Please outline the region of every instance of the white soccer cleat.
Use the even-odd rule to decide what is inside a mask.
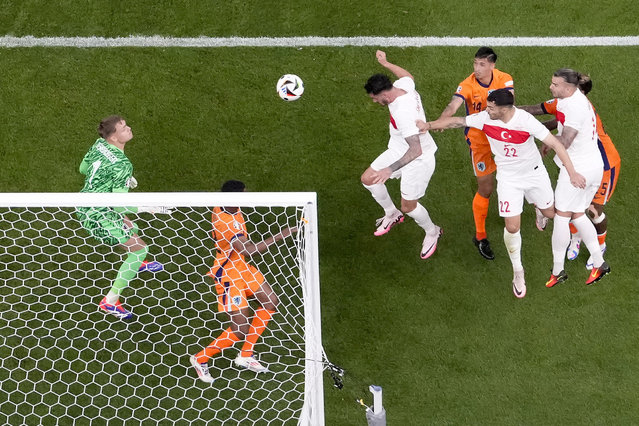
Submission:
[[[251,371],[253,371],[257,373],[268,372],[268,368],[262,364],[252,356],[248,357],[243,357],[239,354],[234,361],[235,365],[241,367],[246,368]]]
[[[385,234],[389,232],[391,228],[400,223],[404,222],[404,216],[398,209],[395,213],[390,216],[385,216],[381,218],[377,219],[376,224],[378,227],[374,233],[375,236],[380,236]]]
[[[592,255],[588,258],[586,265],[586,269],[588,270],[592,270],[594,266],[593,264],[593,260]],[[606,245],[605,243],[601,245],[600,246],[600,247],[602,255],[605,254],[606,250]]]
[[[547,225],[549,219],[543,215],[539,208],[535,207],[536,219],[536,226],[540,231],[544,231]]]
[[[521,298],[525,297],[526,293],[526,288],[524,274],[524,269],[519,271],[515,271],[512,285],[513,289],[513,292],[517,298]]]
[[[443,232],[439,226],[435,226],[436,231],[430,234],[427,233],[423,241],[423,245],[420,254],[421,259],[426,259],[430,257],[435,251],[437,247],[437,243],[439,238]]]
[[[568,260],[574,260],[578,257],[580,250],[581,238],[574,235],[571,235],[571,239],[570,244],[567,250],[566,256]]]
[[[190,358],[190,363],[195,369],[197,373],[200,380],[206,383],[213,383],[214,381],[213,377],[211,376],[209,372],[207,363],[199,363],[193,354]]]

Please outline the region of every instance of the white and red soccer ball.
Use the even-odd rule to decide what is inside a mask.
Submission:
[[[276,85],[276,89],[278,94],[280,98],[286,101],[293,101],[299,99],[302,95],[304,91],[304,87],[302,79],[298,76],[294,74],[284,74],[278,81]]]

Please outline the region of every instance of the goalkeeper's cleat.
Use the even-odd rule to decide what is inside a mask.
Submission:
[[[543,214],[539,208],[535,207],[536,219],[536,226],[539,231],[544,231],[547,225],[549,219],[543,215]]]
[[[600,267],[592,269],[591,273],[590,273],[588,278],[586,281],[586,285],[589,285],[594,283],[595,282],[600,280],[604,276],[609,273],[610,273],[610,266],[604,261]]]
[[[163,266],[160,262],[154,261],[143,261],[139,269],[139,272],[147,271],[152,272],[158,272],[163,270]]]
[[[515,271],[514,274],[513,283],[512,281],[513,292],[517,298],[521,298],[525,297],[526,293],[526,289],[524,269],[519,271]]]
[[[420,255],[421,259],[426,259],[430,257],[435,251],[437,247],[437,243],[439,238],[443,233],[443,232],[439,226],[435,226],[435,231],[431,234],[427,233],[423,241],[422,249]]]
[[[118,300],[114,305],[107,304],[105,296],[99,304],[99,309],[109,314],[115,315],[119,319],[125,320],[129,320],[133,318],[133,314],[124,308]]]
[[[573,235],[572,235],[570,243],[566,253],[566,256],[568,260],[574,260],[578,257],[580,250],[581,238],[577,236]]]
[[[264,372],[268,372],[268,368],[262,364],[252,356],[248,357],[243,357],[239,354],[234,361],[235,365],[241,367],[246,368],[251,371],[258,373]]]
[[[551,275],[549,279],[546,283],[545,285],[548,289],[554,286],[559,283],[566,281],[568,277],[566,273],[563,269],[557,276],[553,275],[551,270]]]
[[[591,270],[592,270],[594,266],[593,261],[592,254],[588,259],[586,265],[586,269]],[[606,250],[606,245],[605,243],[601,245],[600,246],[600,247],[602,255],[605,254]]]
[[[209,372],[207,363],[199,363],[195,356],[193,354],[190,358],[190,362],[196,371],[199,379],[206,383],[213,383],[214,379]]]
[[[385,234],[389,232],[391,228],[400,223],[404,222],[404,216],[398,209],[395,213],[390,216],[385,216],[381,218],[377,219],[376,224],[378,227],[374,233],[375,236],[380,236]]]

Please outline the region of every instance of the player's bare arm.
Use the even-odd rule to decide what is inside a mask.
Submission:
[[[451,100],[444,110],[442,112],[439,118],[451,117],[452,116],[456,113],[459,108],[464,102],[464,101],[461,97],[457,96],[453,96]]]
[[[257,253],[261,253],[267,250],[269,246],[297,232],[298,231],[297,227],[286,227],[280,232],[258,243],[254,243],[245,236],[241,236],[232,241],[232,248],[239,253],[246,256],[251,256]]]
[[[567,150],[571,145],[576,136],[577,136],[578,132],[576,129],[569,127],[564,127],[562,131],[562,134],[557,136],[557,138],[562,144]]]
[[[384,51],[378,50],[376,52],[376,56],[379,63],[393,73],[397,78],[408,77],[414,80],[414,77],[406,70],[399,66],[389,62],[386,58],[386,54]]]
[[[541,123],[549,130],[553,130],[557,129],[557,120],[558,119],[554,118]]]
[[[389,179],[394,171],[398,170],[411,162],[422,154],[421,144],[418,134],[405,138],[406,142],[408,143],[409,147],[402,157],[388,167],[377,171],[370,169],[373,182],[373,184],[382,184]]]
[[[416,123],[421,133],[425,133],[430,130],[442,130],[446,129],[466,127],[466,121],[465,117],[441,117],[435,121],[429,122],[425,122],[421,120],[417,120]]]
[[[563,145],[558,138],[551,134],[549,134],[542,142],[547,146],[554,150],[565,167],[570,177],[571,183],[575,187],[583,189],[586,185],[585,177],[578,173],[575,169],[569,155]]]
[[[533,115],[541,115],[548,114],[541,108],[543,107],[539,104],[535,104],[537,105],[531,105],[517,106],[518,109],[521,109]]]

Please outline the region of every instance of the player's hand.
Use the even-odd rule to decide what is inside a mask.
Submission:
[[[392,175],[392,171],[391,169],[387,167],[378,171],[373,171],[372,177],[373,179],[373,184],[382,184],[386,182],[391,176]]]
[[[586,181],[585,177],[578,173],[573,174],[575,175],[570,176],[571,183],[574,187],[578,188],[583,189],[586,187]]]
[[[429,126],[425,121],[421,120],[416,120],[416,124],[418,128],[420,133],[425,133],[429,130],[428,128]]]
[[[544,157],[549,153],[551,149],[552,148],[545,144],[542,144],[540,150],[542,157]]]
[[[379,63],[384,66],[384,65],[388,64],[388,62],[386,58],[386,54],[384,51],[378,50],[376,52],[376,57]]]
[[[138,208],[138,212],[146,212],[154,214],[171,214],[175,211],[174,207],[159,206],[156,206],[152,207],[140,207]]]

